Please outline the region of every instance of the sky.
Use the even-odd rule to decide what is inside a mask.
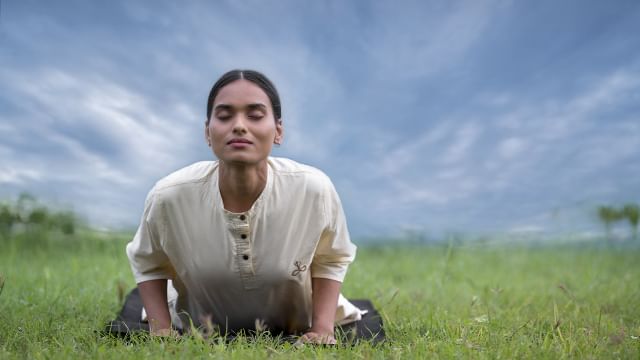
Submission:
[[[449,234],[536,234],[593,233],[601,230],[595,214],[596,206],[640,202],[640,1],[490,1],[283,1],[35,1],[0,0],[0,199],[12,199],[25,190],[46,203],[75,210],[94,226],[113,229],[134,228],[140,219],[146,194],[158,179],[193,162],[214,159],[203,137],[207,95],[215,80],[229,69],[246,68],[262,71],[276,84],[282,99],[285,140],[272,153],[320,168],[333,180],[342,200],[352,236],[358,240],[419,234],[427,238],[440,238]]]

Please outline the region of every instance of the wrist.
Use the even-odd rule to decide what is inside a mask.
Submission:
[[[152,334],[163,334],[168,332],[172,329],[171,322],[169,319],[159,319],[153,318],[149,320],[148,320],[150,332]]]
[[[308,332],[314,332],[320,334],[333,336],[334,332],[334,330],[333,323],[314,323],[310,329],[309,328]]]
[[[160,336],[165,337],[163,336],[168,336],[172,335],[172,329],[170,328],[162,328],[158,329],[154,329],[150,331],[150,334],[154,336]]]

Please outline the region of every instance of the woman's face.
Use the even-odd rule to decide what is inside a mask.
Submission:
[[[280,143],[283,133],[282,125],[280,120],[276,121],[274,117],[271,101],[266,94],[260,87],[249,81],[241,79],[233,82],[221,88],[214,100],[212,113],[205,131],[206,138],[215,155],[222,161],[226,163],[239,163],[247,165],[256,164],[266,159],[270,154],[273,143]]]

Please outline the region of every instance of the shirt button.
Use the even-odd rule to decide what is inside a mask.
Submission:
[[[248,260],[249,259],[249,255],[245,254],[241,257],[245,260]]]
[[[246,218],[246,216],[244,215],[240,215],[239,218],[240,220],[244,221]]]
[[[248,238],[247,237],[247,235],[245,234],[241,234],[241,238],[244,239]]]

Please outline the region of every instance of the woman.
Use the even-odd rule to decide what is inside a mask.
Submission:
[[[223,75],[212,88],[208,99],[205,140],[218,160],[193,164],[160,180],[149,193],[140,226],[134,238],[127,246],[127,252],[147,316],[152,334],[168,334],[172,325],[172,306],[167,305],[167,279],[171,279],[178,295],[175,304],[174,326],[216,324],[224,332],[265,328],[287,334],[301,334],[304,341],[334,344],[334,324],[360,319],[360,311],[340,295],[340,288],[348,267],[355,255],[356,247],[351,243],[339,198],[329,178],[317,169],[286,159],[269,157],[273,144],[281,144],[284,134],[279,96],[271,81],[257,71],[233,70]]]

